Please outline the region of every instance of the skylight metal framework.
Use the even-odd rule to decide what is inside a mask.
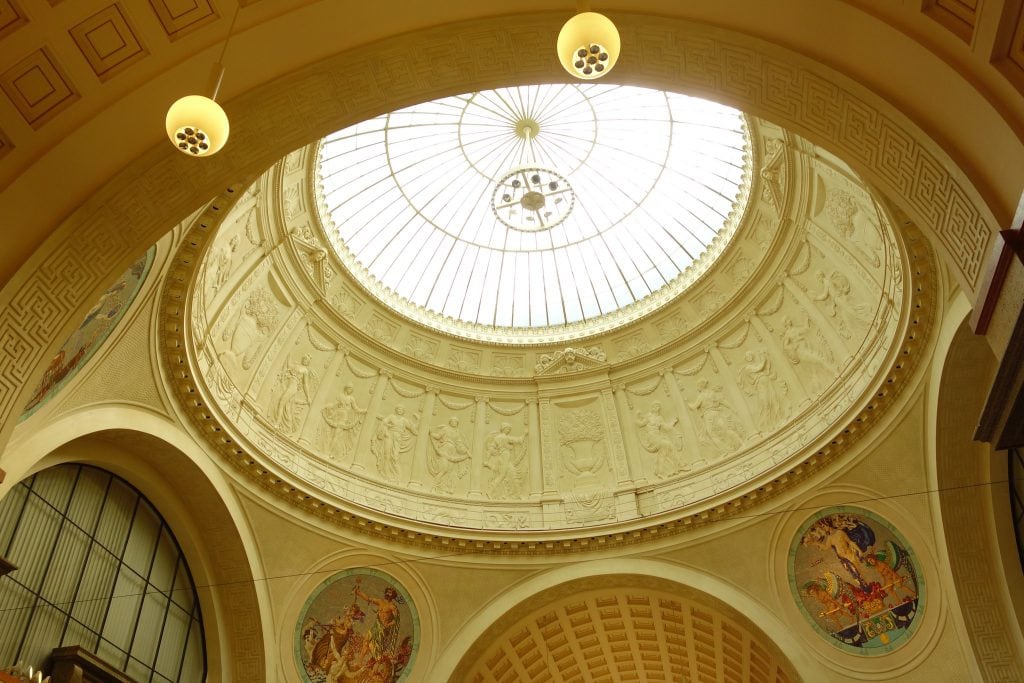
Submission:
[[[549,84],[483,91],[426,102],[371,119],[332,134],[324,140],[319,161],[322,220],[343,262],[373,291],[386,291],[414,307],[478,326],[500,328],[542,328],[592,321],[638,303],[669,286],[680,292],[708,266],[692,267],[715,241],[728,241],[745,207],[751,163],[746,118],[736,110],[693,97],[628,86],[585,84]],[[544,176],[543,185],[521,204],[501,184],[527,168],[521,177]],[[560,176],[570,187],[549,187]]]

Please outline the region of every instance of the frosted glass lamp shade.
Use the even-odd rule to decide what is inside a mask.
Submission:
[[[169,138],[176,148],[191,156],[210,156],[219,151],[227,141],[229,133],[229,120],[223,109],[212,99],[197,95],[189,95],[178,100],[169,108],[166,118],[166,130]]]
[[[620,52],[620,39],[619,34],[613,22],[603,15],[595,12],[582,12],[577,14],[564,24],[559,34],[557,42],[557,51],[559,59],[564,68],[574,77],[585,80],[591,80],[599,78],[607,73],[614,67]]]

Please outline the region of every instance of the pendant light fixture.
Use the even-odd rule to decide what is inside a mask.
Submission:
[[[577,1],[577,13],[564,24],[559,34],[556,48],[559,59],[564,68],[574,77],[584,80],[592,80],[602,77],[614,67],[620,53],[620,38],[614,23],[603,15],[589,10],[589,2]]]
[[[225,70],[223,63],[224,56],[241,6],[237,5],[219,58],[212,68],[209,87],[211,98],[200,95],[189,95],[181,98],[172,104],[167,113],[165,122],[166,132],[172,143],[180,151],[191,156],[210,156],[222,149],[229,136],[229,123],[227,115],[216,101]]]

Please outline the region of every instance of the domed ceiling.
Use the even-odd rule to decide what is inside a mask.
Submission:
[[[734,513],[839,457],[897,392],[927,334],[932,259],[925,242],[897,235],[885,210],[844,164],[774,125],[685,97],[611,87],[544,86],[467,95],[431,102],[359,124],[283,158],[235,202],[197,265],[182,257],[181,281],[190,281],[183,310],[168,288],[169,359],[184,404],[217,448],[236,465],[291,501],[346,523],[422,539],[457,538],[504,545],[562,540],[570,545],[631,530],[693,526]],[[486,241],[519,239],[544,254],[566,246],[571,229],[598,241],[615,232],[633,246],[609,249],[617,269],[630,262],[647,285],[620,301],[616,286],[588,291],[597,308],[563,309],[566,325],[558,325],[547,295],[534,307],[532,283],[549,279],[531,268],[527,290],[509,280],[510,296],[531,311],[524,319],[502,317],[505,283],[484,307],[484,287],[472,286]],[[544,202],[563,197],[572,211],[552,217],[502,213],[523,199],[507,181],[518,178],[523,187],[545,187]],[[698,202],[717,208],[705,216],[700,248],[676,249],[698,231],[681,210]],[[568,258],[575,277],[586,270],[588,282],[610,265],[581,251]],[[446,276],[440,250],[454,254],[471,230],[477,244],[455,259],[467,268]],[[574,121],[586,132],[560,146],[542,136]],[[615,147],[618,131],[648,141],[586,156],[587,144]],[[566,122],[544,111],[553,91],[568,99]],[[602,158],[632,164],[629,174],[601,177]],[[468,152],[470,130],[506,153]],[[558,279],[566,257],[540,258]],[[539,186],[529,172],[504,175],[506,169],[546,169]],[[208,231],[200,224],[187,244],[201,245]],[[557,192],[565,180],[574,196]]]
[[[628,322],[670,300],[703,273],[729,241],[746,205],[751,163],[744,117],[736,110],[692,97],[629,86],[552,84],[477,92],[423,103],[356,124],[324,139],[319,159],[320,209],[332,245],[354,278],[377,297],[411,318],[452,333],[509,342],[525,342],[585,335],[600,321],[607,328]]]

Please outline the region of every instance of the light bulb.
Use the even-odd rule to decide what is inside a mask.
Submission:
[[[576,78],[587,80],[597,79],[606,74],[614,67],[620,52],[620,38],[614,23],[603,15],[595,12],[580,12],[565,23],[559,34],[556,48],[560,62],[567,71]]]
[[[165,123],[168,137],[178,150],[191,156],[211,156],[222,148],[228,139],[229,131],[229,123],[226,113],[214,100],[200,95],[189,95],[177,100],[168,110]]]

